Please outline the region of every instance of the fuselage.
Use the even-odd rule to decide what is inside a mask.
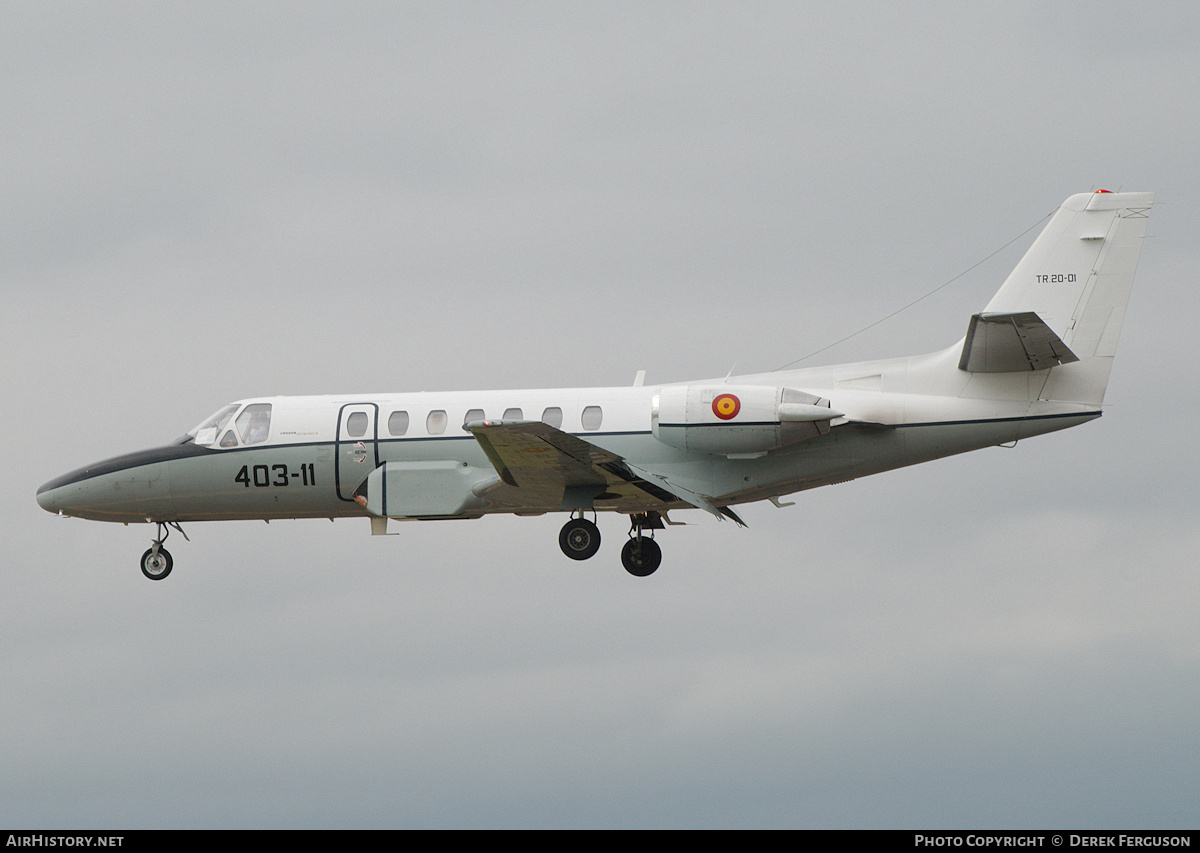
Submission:
[[[910,376],[925,375],[910,362],[949,357],[938,355],[687,383],[690,388],[797,388],[828,399],[840,415],[823,434],[758,453],[699,452],[673,446],[656,437],[659,398],[668,386],[651,386],[261,398],[238,401],[174,443],[92,464],[45,483],[36,495],[43,508],[68,516],[122,522],[361,517],[368,513],[354,495],[369,473],[386,463],[407,466],[409,494],[393,505],[392,517],[428,518],[475,517],[494,512],[537,514],[564,510],[560,495],[531,500],[528,492],[498,481],[496,468],[465,424],[484,421],[541,421],[595,445],[722,507],[769,498],[1071,426],[1100,415],[1096,406],[1030,401],[1025,376],[1006,390],[993,380],[988,398],[963,397],[970,375],[961,374],[956,383],[911,388]],[[663,501],[627,499],[610,503],[600,500],[591,508],[632,513],[664,508]],[[691,506],[679,499],[665,509]]]

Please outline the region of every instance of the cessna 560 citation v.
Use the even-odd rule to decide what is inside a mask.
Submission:
[[[742,524],[732,506],[791,493],[1071,427],[1099,417],[1154,194],[1101,191],[1069,197],[983,311],[971,317],[961,342],[929,355],[663,385],[633,387],[261,398],[228,404],[173,444],[98,462],[48,482],[37,491],[38,504],[52,513],[106,521],[156,523],[157,537],[140,562],[145,576],[160,581],[173,569],[163,539],[184,522],[239,519],[370,517],[372,533],[383,534],[389,519],[463,519],[494,513],[570,513],[558,539],[565,555],[578,561],[594,556],[601,542],[595,514],[605,510],[628,515],[632,523],[621,561],[634,576],[650,575],[662,560],[654,536],[673,510],[697,508]]]

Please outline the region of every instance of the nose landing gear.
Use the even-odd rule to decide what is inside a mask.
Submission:
[[[171,526],[180,532],[187,541],[187,536],[178,522],[156,522],[157,528],[157,537],[152,543],[152,547],[141,556],[140,567],[142,572],[148,579],[157,581],[165,579],[173,569],[173,560],[171,555],[162,545],[169,534]]]
[[[170,573],[173,567],[173,560],[171,555],[160,543],[156,543],[143,554],[141,560],[141,571],[150,580],[161,580],[166,578]]]

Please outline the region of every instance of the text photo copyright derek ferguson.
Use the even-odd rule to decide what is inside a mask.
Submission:
[[[943,848],[950,847],[995,848],[1027,847],[1066,848],[1115,847],[1132,848],[1148,848],[1171,847],[1188,848],[1192,846],[1193,832],[1172,833],[1152,832],[1105,832],[1049,833],[1045,834],[1001,832],[995,833],[942,832],[938,833],[916,833],[913,837],[913,844],[917,847]]]

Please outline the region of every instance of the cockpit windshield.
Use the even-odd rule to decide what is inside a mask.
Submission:
[[[220,431],[232,416],[239,408],[238,404],[231,404],[224,407],[187,433],[185,438],[190,437],[197,445],[206,446],[211,445],[215,442]]]
[[[269,435],[272,410],[272,405],[268,403],[252,403],[244,407],[234,423],[230,425],[230,420],[241,406],[235,403],[225,406],[186,434],[179,442],[184,443],[191,441],[200,446],[213,446],[220,439],[219,446],[223,448],[235,447],[241,445],[251,445],[266,441]]]

